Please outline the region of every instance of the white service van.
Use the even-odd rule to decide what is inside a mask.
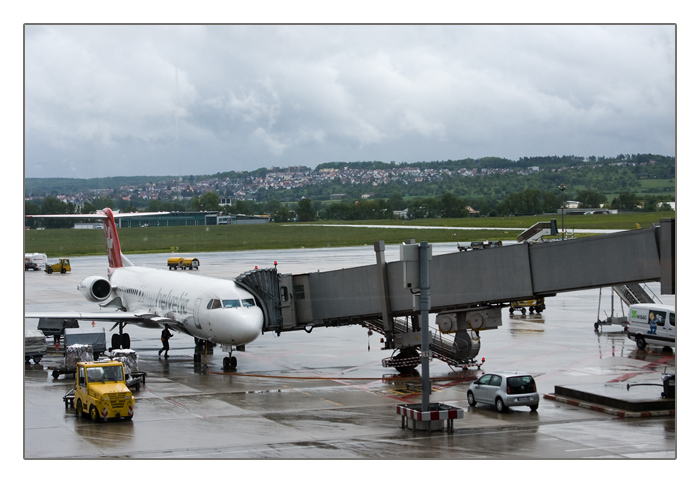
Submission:
[[[675,307],[671,305],[653,304],[634,304],[629,307],[628,322],[628,338],[635,340],[638,348],[644,349],[647,344],[675,347],[676,333]]]

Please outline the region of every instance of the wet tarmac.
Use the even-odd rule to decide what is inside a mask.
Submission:
[[[536,377],[540,395],[555,394],[555,386],[577,386],[660,399],[661,386],[634,386],[627,392],[626,384],[659,384],[664,371],[675,373],[675,352],[652,347],[641,352],[618,326],[608,326],[596,333],[592,324],[610,314],[611,289],[597,289],[557,295],[546,300],[547,309],[541,314],[512,315],[504,308],[502,328],[482,332],[480,357],[487,359],[481,370],[456,371],[436,359],[429,365],[433,388],[430,401],[463,408],[465,417],[454,422],[454,432],[402,430],[396,405],[421,402],[419,377],[406,378],[380,364],[389,354],[381,349],[380,336],[358,326],[281,333],[280,337],[268,332],[237,354],[238,371],[225,373],[222,368],[223,353],[217,347],[200,366],[193,363],[194,340],[179,333],[171,340],[170,358],[158,358],[159,332],[130,326],[132,347],[139,355],[139,369],[147,373],[147,382],[136,395],[135,415],[131,422],[92,423],[76,417],[71,409],[66,409],[61,398],[75,382],[69,375],[52,378],[50,368],[61,363],[61,355],[53,349],[39,364],[24,364],[24,457],[28,459],[101,458],[153,459],[205,458],[272,459],[484,459],[675,458],[677,448],[675,412],[647,416],[606,412],[555,398],[542,398],[537,413],[521,407],[502,414],[489,405],[468,406],[465,387],[486,370],[527,370]],[[200,276],[233,277],[251,268],[272,266],[275,260],[281,273],[302,273],[375,263],[373,246],[344,249],[308,249],[195,254],[201,260]],[[34,311],[55,310],[97,310],[76,291],[76,284],[86,276],[106,273],[106,257],[72,258],[73,272],[67,275],[25,272],[25,309]],[[135,264],[165,269],[168,254],[129,256]],[[433,254],[453,251],[456,244],[435,244]],[[398,247],[387,246],[387,260],[398,259]],[[35,329],[37,320],[25,319],[25,329]],[[659,296],[664,303],[674,303],[674,296]],[[615,299],[615,315],[621,315],[620,301]],[[658,295],[659,285],[652,283],[648,287]]]

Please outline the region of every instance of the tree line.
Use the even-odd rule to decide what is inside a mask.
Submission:
[[[224,214],[269,215],[273,222],[332,220],[344,221],[394,219],[399,217],[408,219],[512,216],[554,213],[560,208],[563,198],[559,191],[527,188],[510,194],[500,200],[488,197],[480,198],[461,197],[449,192],[436,196],[404,198],[397,190],[387,198],[369,199],[348,199],[331,203],[303,198],[295,202],[284,202],[274,199],[263,202],[247,200],[238,200],[231,205],[220,206],[218,194],[211,192],[191,198],[190,202],[151,200],[144,210],[138,210],[132,205],[120,205],[108,197],[96,198],[80,207],[70,203],[65,203],[55,197],[47,196],[41,202],[25,201],[25,214],[69,214],[92,213],[106,206],[123,212],[194,211],[218,211]],[[633,192],[624,191],[608,203],[606,195],[594,190],[585,189],[565,198],[578,200],[583,208],[597,208],[603,205],[613,209],[654,211],[669,209],[667,196],[654,194],[641,196]],[[73,226],[75,220],[46,218],[39,221],[40,226],[51,228],[67,228]],[[25,226],[37,227],[37,219],[27,219]]]

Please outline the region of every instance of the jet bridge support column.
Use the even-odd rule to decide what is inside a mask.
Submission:
[[[421,319],[421,354],[422,368],[421,372],[422,380],[422,412],[429,411],[430,402],[431,384],[429,375],[430,353],[430,342],[431,338],[429,328],[430,295],[429,291],[430,287],[430,280],[429,273],[430,269],[431,247],[428,242],[421,242],[419,248],[420,305]]]
[[[389,298],[389,288],[387,270],[385,256],[385,245],[384,241],[377,241],[374,245],[377,263],[377,270],[379,281],[379,290],[380,288],[382,318],[384,333],[386,338],[385,343],[385,348],[390,349],[394,348],[394,318],[390,316],[391,312],[391,308]]]
[[[421,349],[420,355],[421,363],[422,397],[421,412],[429,412],[431,387],[429,372],[430,356],[431,356],[430,345],[431,338],[429,326],[430,298],[430,261],[432,257],[432,247],[427,241],[419,244],[401,244],[401,260],[403,267],[403,289],[409,289],[413,297],[414,310],[418,309],[420,313]]]
[[[406,404],[397,406],[397,413],[402,415],[402,428],[406,427],[406,419],[413,419],[413,430],[419,429],[430,431],[439,427],[446,421],[449,433],[453,431],[453,420],[463,418],[463,409],[439,403],[430,404],[431,385],[429,371],[429,367],[431,355],[430,345],[431,337],[429,327],[429,313],[431,308],[430,293],[430,262],[432,258],[432,246],[427,242],[422,242],[418,245],[402,245],[401,256],[404,272],[403,277],[404,289],[409,288],[414,296],[414,309],[418,301],[420,312],[422,380],[422,400],[420,405]],[[417,285],[420,294],[417,298],[414,290]]]

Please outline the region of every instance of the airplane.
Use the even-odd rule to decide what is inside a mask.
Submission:
[[[234,348],[242,349],[245,345],[254,341],[262,332],[264,315],[251,293],[237,285],[234,281],[184,273],[175,274],[165,270],[135,266],[122,254],[114,217],[125,216],[144,216],[144,213],[115,214],[110,208],[105,208],[95,214],[81,215],[25,215],[29,217],[51,217],[102,218],[109,265],[107,278],[96,275],[87,277],[78,284],[77,289],[87,300],[98,303],[102,308],[111,310],[87,313],[81,312],[39,312],[25,313],[25,318],[52,318],[115,322],[112,330],[119,325],[119,333],[112,336],[112,348],[130,348],[130,334],[122,332],[124,325],[133,324],[144,327],[161,329],[166,327],[196,338],[195,363],[201,362],[201,348],[208,342],[221,345],[223,350],[228,353],[223,362],[224,369],[236,369],[237,361],[232,354]]]

